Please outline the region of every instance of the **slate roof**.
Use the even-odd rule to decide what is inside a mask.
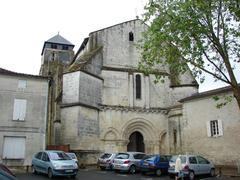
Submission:
[[[11,71],[1,68],[0,69],[0,76],[2,73],[2,75],[17,76],[24,77],[35,78],[42,79],[46,79],[46,80],[50,78],[46,77],[35,75],[20,73],[19,73]]]
[[[75,46],[73,44],[61,36],[61,35],[58,34],[48,40],[46,41],[45,42],[45,43],[49,43],[62,44],[71,46]]]
[[[52,43],[57,44],[66,45],[74,47],[75,45],[73,44],[69,41],[64,38],[59,34],[58,34],[53,37],[44,42],[44,45],[43,46],[41,55],[43,55],[43,53],[46,43]]]

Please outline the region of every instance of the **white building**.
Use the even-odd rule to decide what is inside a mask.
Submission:
[[[34,153],[41,150],[45,149],[46,144],[45,140],[46,136],[46,130],[48,95],[48,79],[44,77],[37,76],[18,73],[13,72],[0,68],[0,140],[0,161],[10,166],[27,166],[31,165],[31,160]]]

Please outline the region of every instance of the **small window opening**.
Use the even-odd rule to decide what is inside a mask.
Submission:
[[[141,77],[138,73],[136,76],[136,99],[141,99]]]
[[[211,136],[214,136],[219,135],[218,121],[216,120],[212,120],[214,121],[210,121],[211,132]]]
[[[62,50],[68,50],[68,46],[67,45],[63,45],[62,48]]]
[[[54,61],[55,59],[55,53],[53,51],[52,54],[51,60]]]
[[[129,41],[134,41],[134,36],[132,32],[129,32]]]
[[[174,130],[173,135],[173,137],[174,145],[178,144],[177,143],[177,130]]]
[[[51,48],[53,49],[57,49],[57,45],[55,44],[51,44]]]

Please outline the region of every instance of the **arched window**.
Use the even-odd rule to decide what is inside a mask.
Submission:
[[[141,99],[141,77],[138,73],[135,78],[136,86],[136,99]]]
[[[129,41],[134,41],[134,36],[132,32],[129,32]]]

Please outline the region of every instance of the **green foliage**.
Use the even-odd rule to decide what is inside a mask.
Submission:
[[[238,0],[149,0],[149,3],[145,7],[145,13],[143,17],[144,22],[150,26],[144,34],[143,40],[139,43],[139,47],[142,51],[142,60],[139,65],[140,69],[143,71],[148,72],[159,64],[166,65],[174,75],[184,74],[188,69],[187,65],[191,67],[192,73],[195,77],[199,78],[202,83],[205,79],[204,74],[209,74],[216,80],[222,81],[232,86],[234,94],[240,107],[240,90],[236,79],[235,74],[240,74],[240,69],[238,68],[240,61],[240,9]]]
[[[224,106],[228,103],[232,102],[233,98],[233,96],[229,95],[225,95],[221,98],[218,96],[213,96],[213,98],[217,103],[216,107],[218,108],[222,108]]]
[[[215,0],[204,1],[188,0],[150,0],[148,4],[145,7],[144,21],[148,24],[150,24],[148,31],[144,34],[144,38],[139,46],[142,50],[142,62],[140,63],[141,69],[147,71],[157,64],[164,64],[171,65],[171,69],[177,74],[184,73],[187,69],[186,64],[193,66],[193,74],[197,77],[202,76],[203,72],[210,74],[215,78],[224,82],[230,84],[233,73],[232,70],[234,67],[234,62],[238,62],[240,57],[240,48],[239,39],[240,35],[239,30],[239,11],[237,7],[237,3],[233,6],[233,1]]]

